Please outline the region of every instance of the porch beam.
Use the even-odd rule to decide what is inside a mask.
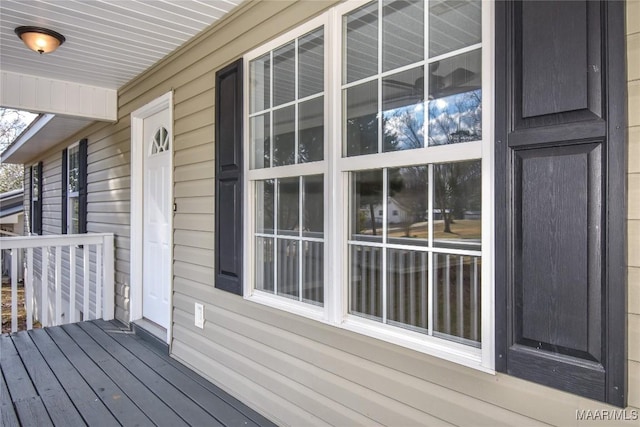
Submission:
[[[117,121],[117,90],[65,81],[6,71],[0,71],[0,106],[38,113],[45,113],[103,121]]]

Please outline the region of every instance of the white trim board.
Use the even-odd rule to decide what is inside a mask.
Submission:
[[[143,280],[143,204],[144,196],[143,173],[144,146],[143,135],[143,123],[145,119],[158,112],[168,108],[170,117],[168,130],[173,141],[173,92],[170,91],[131,113],[131,216],[130,220],[131,228],[130,267],[130,322],[141,319],[143,314],[142,306],[143,294],[142,286]],[[170,159],[171,182],[171,193],[168,200],[173,200],[173,156],[174,150],[172,142]],[[170,346],[172,335],[172,316],[170,312],[166,337],[166,341]],[[169,308],[172,313],[173,277],[170,276]],[[173,249],[173,233],[170,235],[170,245]],[[171,217],[171,230],[173,230],[173,217]],[[173,268],[171,268],[169,273],[173,276]]]
[[[3,71],[0,74],[0,106],[34,112],[49,113],[101,121],[117,121],[117,90],[73,82]]]

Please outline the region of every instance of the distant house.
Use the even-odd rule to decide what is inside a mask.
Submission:
[[[413,220],[411,210],[397,201],[394,197],[390,197],[387,204],[387,216],[389,224],[398,224]],[[377,224],[382,224],[383,220],[383,204],[376,204],[373,206],[374,218]],[[368,223],[371,216],[371,209],[366,207],[360,209],[361,213]]]
[[[24,230],[24,190],[20,189],[0,194],[0,236],[5,236],[22,235]],[[10,275],[11,261],[11,254],[3,249],[1,270],[3,278]],[[21,280],[23,273],[21,267],[18,270],[18,280]],[[22,265],[19,261],[17,265]]]
[[[1,193],[0,196],[0,227],[2,231],[15,234],[22,235],[24,228],[24,190],[22,189]]]
[[[1,159],[26,164],[24,206],[36,235],[115,233],[115,316],[126,323],[149,321],[172,355],[280,425],[575,425],[578,410],[640,409],[640,210],[634,198],[640,185],[640,1],[433,1],[248,1],[115,91],[112,116],[87,122],[74,133],[42,149],[36,131],[46,140],[48,114],[32,127],[34,134],[11,147]],[[481,220],[482,238],[472,246],[459,244],[453,232],[442,245],[431,236],[407,239],[398,245],[382,234],[362,236],[352,230],[361,218],[395,225],[411,219],[411,210],[391,190],[390,171],[419,166],[425,169],[433,219],[441,218],[435,174],[439,165],[473,164],[482,176],[473,189],[481,201],[464,218]],[[413,144],[409,149],[387,151],[390,123]],[[369,206],[353,205],[366,193],[381,190],[372,219]],[[37,94],[48,82],[39,76]],[[453,187],[463,181],[444,175]],[[68,86],[52,85],[51,94]],[[83,103],[100,99],[87,95]]]

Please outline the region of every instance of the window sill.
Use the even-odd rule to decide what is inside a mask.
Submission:
[[[482,365],[482,349],[472,347],[438,338],[365,319],[351,315],[347,315],[345,320],[340,326],[344,329],[387,342],[454,363],[495,375],[495,370]]]
[[[280,310],[326,323],[326,320],[324,316],[324,308],[320,306],[316,306],[279,296],[269,293],[257,290],[253,290],[253,293],[245,298],[250,301],[268,306]]]
[[[327,320],[324,308],[319,306],[315,306],[257,290],[254,290],[252,295],[245,297],[246,300],[321,322],[326,324],[403,347],[409,349],[490,374],[495,375],[497,371],[482,365],[482,349],[472,347],[438,338],[380,323],[351,315],[347,315],[342,323],[334,323]]]

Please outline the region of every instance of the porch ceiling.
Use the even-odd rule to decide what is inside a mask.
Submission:
[[[40,120],[54,114],[40,130],[20,138],[0,157],[3,162],[24,163],[77,132],[94,120],[114,121],[117,116],[117,90],[225,15],[244,0],[163,0],[145,1],[91,0],[1,0],[0,27],[0,106],[44,113]],[[65,43],[54,53],[40,55],[28,49],[13,31],[19,26],[41,26],[58,32],[66,37]]]
[[[178,2],[169,0],[141,1],[94,0],[90,1],[68,0],[2,0],[2,13],[0,17],[0,70],[112,89],[117,89],[147,69],[233,9],[241,0],[182,0]],[[17,26],[41,26],[58,32],[66,36],[66,41],[55,53],[40,55],[26,48],[13,31]]]

